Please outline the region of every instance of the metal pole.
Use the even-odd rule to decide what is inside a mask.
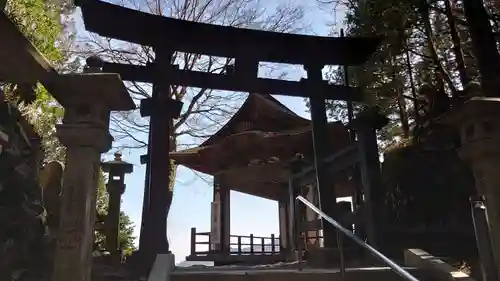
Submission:
[[[325,213],[305,198],[301,196],[297,196],[296,199],[300,201],[310,208],[324,219],[339,231],[346,235],[347,237],[351,239],[359,245],[370,252],[373,256],[377,258],[389,266],[396,273],[407,280],[412,281],[420,281],[412,275],[407,271],[394,262],[371,246],[363,241],[357,237],[353,235],[353,233],[345,228],[339,223]]]
[[[471,197],[470,199],[471,209],[476,240],[480,260],[483,279],[485,281],[498,281],[498,276],[493,255],[493,250],[489,230],[489,226],[487,210],[485,204],[485,196],[479,196],[477,197]]]

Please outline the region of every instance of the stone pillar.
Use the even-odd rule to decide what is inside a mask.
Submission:
[[[221,175],[215,175],[214,178],[214,190],[213,194],[214,210],[212,210],[219,213],[218,219],[214,222],[218,224],[216,228],[220,237],[214,237],[215,241],[216,249],[217,250],[225,254],[229,254],[230,250],[230,188],[225,185],[222,180]]]
[[[497,268],[499,268],[500,262],[500,174],[500,126],[498,123],[500,116],[500,98],[473,97],[462,106],[454,110],[445,117],[445,122],[453,124],[458,128],[460,135],[461,143],[460,156],[471,166],[475,180],[475,185],[478,195],[485,196],[485,202],[487,209],[489,220],[491,241],[493,246],[493,254]]]
[[[133,173],[133,165],[122,160],[121,158],[122,154],[116,151],[114,160],[102,163],[103,172],[108,173],[107,191],[109,195],[108,212],[105,223],[106,249],[111,253],[111,259],[113,263],[120,263],[122,254],[119,243],[119,235],[120,213],[121,197],[125,190],[126,186],[124,180],[125,174]]]
[[[60,94],[61,98],[60,102],[65,109],[63,124],[57,126],[57,133],[60,141],[66,148],[66,154],[61,203],[60,222],[55,256],[53,277],[52,281],[91,281],[92,254],[96,207],[96,195],[98,185],[101,153],[108,151],[111,146],[112,138],[109,132],[109,115],[111,110],[131,110],[135,106],[119,76],[115,74],[69,74],[54,77],[49,88],[66,94]]]
[[[368,240],[371,245],[376,247],[378,243],[377,228],[381,228],[383,209],[384,192],[381,177],[381,171],[378,146],[376,132],[388,123],[388,119],[384,116],[380,115],[377,108],[372,108],[358,115],[356,119],[351,122],[350,126],[355,129],[358,139],[358,145],[360,161],[362,189],[365,199],[363,211],[364,224],[367,234]]]
[[[96,194],[100,164],[100,155],[110,149],[112,139],[108,131],[107,127],[85,122],[70,121],[58,126],[57,131],[60,142],[66,146],[66,162],[63,183],[61,214],[53,277],[55,281],[65,281],[69,280],[82,281],[90,281],[91,264],[95,218],[96,200]],[[66,116],[76,109],[65,107]]]

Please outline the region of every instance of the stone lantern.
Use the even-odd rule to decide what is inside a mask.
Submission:
[[[96,201],[101,155],[111,148],[112,137],[109,132],[109,119],[111,111],[133,110],[135,106],[123,82],[117,74],[87,73],[81,74],[54,75],[45,85],[49,92],[57,93],[58,99],[65,110],[62,124],[56,126],[59,140],[66,148],[66,157],[61,200],[60,222],[55,257],[53,276],[53,281],[90,281],[92,259]]]
[[[497,122],[500,118],[500,98],[475,96],[464,102],[464,104],[453,109],[448,115],[443,118],[443,122],[454,125],[458,130],[460,136],[461,146],[459,153],[460,157],[470,165],[474,177],[477,194],[486,198],[485,202],[488,212],[488,218],[490,226],[490,235],[493,248],[493,254],[497,268],[500,263],[500,175],[500,123]]]
[[[120,152],[116,152],[114,160],[102,163],[103,172],[108,173],[109,179],[106,187],[109,195],[108,212],[105,223],[106,249],[111,253],[111,259],[113,263],[119,263],[121,259],[121,252],[119,242],[119,226],[121,198],[126,186],[124,182],[125,174],[129,174],[133,172],[133,165],[122,160],[122,156]]]

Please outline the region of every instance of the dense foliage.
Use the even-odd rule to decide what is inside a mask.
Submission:
[[[369,104],[379,106],[392,121],[378,134],[385,154],[384,175],[391,205],[399,206],[397,212],[410,212],[402,205],[411,203],[417,206],[431,203],[437,207],[443,202],[460,203],[463,208],[467,208],[467,197],[473,193],[473,183],[470,178],[470,171],[456,154],[459,147],[458,137],[452,127],[435,125],[426,127],[428,137],[424,139],[417,138],[414,128],[421,123],[428,113],[420,109],[425,103],[421,90],[427,86],[436,92],[444,93],[450,100],[450,105],[459,102],[464,88],[472,82],[480,78],[469,31],[469,24],[465,18],[462,0],[417,0],[405,1],[383,0],[366,1],[346,0],[341,2],[335,0],[329,4],[343,4],[347,9],[344,27],[348,36],[380,36],[384,38],[378,50],[368,62],[361,66],[348,67],[348,84],[362,87],[369,97]],[[331,117],[345,120],[345,103],[332,101],[329,105]],[[489,10],[494,32],[499,28],[497,14],[500,7],[497,1],[485,1]],[[328,77],[335,83],[345,83],[344,68],[333,68]],[[408,215],[418,224],[428,224],[432,219],[416,211]]]
[[[411,0],[407,1],[385,0],[360,1],[356,0],[328,0],[325,5],[331,5],[332,9],[339,4],[347,9],[343,27],[347,36],[381,36],[383,40],[377,52],[363,66],[347,67],[348,79],[344,75],[344,68],[332,68],[328,78],[335,83],[359,86],[368,94],[369,104],[378,106],[390,119],[390,124],[379,132],[379,141],[383,155],[382,174],[385,199],[387,227],[383,229],[399,229],[388,241],[397,247],[422,247],[428,251],[472,264],[473,274],[480,272],[474,267],[477,259],[470,212],[469,196],[476,194],[471,168],[459,158],[458,152],[461,146],[454,128],[434,122],[436,116],[431,116],[424,89],[430,89],[435,93],[442,93],[449,105],[453,106],[462,102],[467,89],[471,89],[476,82],[481,82],[485,96],[485,68],[479,62],[477,44],[473,45],[477,37],[471,31],[478,21],[465,14],[464,7],[468,0]],[[500,27],[499,20],[500,2],[492,0],[468,2],[485,3],[493,32],[498,32]],[[346,103],[336,101],[328,104],[331,118],[346,121]],[[488,77],[498,77],[493,66]],[[499,52],[494,50],[491,61],[495,62]],[[483,26],[483,31],[487,33],[489,28]]]
[[[383,0],[366,1],[348,0],[335,1],[331,4],[342,4],[347,8],[344,26],[347,36],[380,36],[384,38],[378,50],[368,62],[361,66],[348,68],[348,84],[362,87],[369,98],[369,102],[383,108],[392,121],[392,126],[387,127],[381,137],[387,144],[393,144],[411,136],[410,126],[416,121],[417,114],[413,100],[424,98],[418,94],[421,86],[426,84],[437,90],[442,90],[452,99],[457,98],[468,83],[478,79],[478,67],[474,56],[468,24],[465,18],[462,0],[417,0],[405,1]],[[497,15],[500,8],[499,1],[485,1],[490,13],[493,31],[498,31],[499,23]],[[338,118],[345,115],[345,105],[340,102],[330,103],[332,115]],[[337,83],[344,83],[343,68],[333,68],[328,78]],[[421,116],[424,112],[417,112]]]

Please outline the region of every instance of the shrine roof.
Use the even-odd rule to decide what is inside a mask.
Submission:
[[[278,199],[281,187],[287,183],[291,176],[289,169],[289,162],[298,152],[304,156],[305,164],[313,164],[313,147],[311,134],[312,126],[305,126],[286,131],[276,132],[247,131],[230,135],[211,145],[197,147],[176,152],[169,153],[175,163],[206,174],[224,176],[227,185],[234,190],[253,195],[270,199]],[[328,137],[329,143],[327,153],[332,154],[343,150],[350,144],[348,131],[342,123],[334,122],[328,124]]]
[[[297,64],[301,64],[321,62],[326,65],[356,65],[364,63],[376,50],[382,38],[338,37],[326,37],[292,34],[255,30],[208,24],[176,19],[155,15],[97,0],[80,0],[78,4],[81,8],[86,30],[107,37],[153,47],[168,46],[177,51],[223,57],[239,58],[244,57],[259,61]]]
[[[278,199],[281,193],[281,187],[286,184],[290,176],[288,162],[298,153],[302,154],[308,163],[312,163],[313,157],[313,149],[311,133],[312,129],[311,121],[301,117],[296,114],[270,95],[262,94],[250,94],[241,107],[221,129],[198,147],[170,153],[173,160],[178,164],[206,174],[215,175],[224,175],[226,183],[233,189],[241,192],[274,200]],[[334,122],[328,124],[328,139],[331,141],[327,153],[334,153],[344,148],[350,144],[349,133],[346,127],[340,122]]]
[[[259,163],[282,161],[286,162],[291,159],[298,153],[302,154],[307,161],[312,161],[313,157],[312,132],[312,126],[308,125],[278,132],[264,132],[257,130],[252,130],[231,134],[220,138],[217,142],[180,151],[172,152],[170,154],[177,164],[185,166],[203,173],[214,175],[224,170],[251,165]],[[327,131],[330,144],[326,153],[334,153],[344,148],[349,145],[349,133],[346,127],[340,122],[328,123]]]
[[[267,94],[250,94],[240,108],[222,128],[209,138],[203,142],[200,146],[212,145],[224,138],[232,134],[239,133],[250,130],[254,131],[271,132],[275,132],[289,130],[294,128],[307,126],[310,124],[310,120],[301,117],[289,109],[272,96]]]

